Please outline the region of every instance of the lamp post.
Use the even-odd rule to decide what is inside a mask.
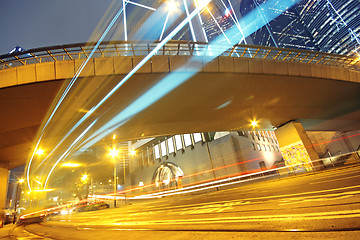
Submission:
[[[17,205],[21,189],[22,182],[23,184],[25,180],[26,179],[21,178],[19,179],[18,179],[16,191],[15,196],[15,201],[14,212],[14,216],[13,223],[15,224],[17,220]]]
[[[126,174],[125,161],[125,157],[123,157],[123,171],[124,177],[123,175],[124,179],[124,191],[125,201],[124,201],[126,205],[126,186],[125,188],[126,184]],[[135,150],[131,150],[130,153],[131,156],[135,156],[136,155],[136,151]]]
[[[126,186],[125,188],[126,184],[126,179],[125,164],[125,158],[124,157],[122,158],[123,162],[123,173],[124,177],[123,175],[124,179],[124,202],[126,205]]]
[[[114,174],[113,172],[114,178],[114,182],[113,180],[114,188],[114,207],[116,207],[117,190],[117,181],[116,164],[115,157],[118,156],[118,150],[117,150],[113,148],[114,149],[110,149],[110,151],[109,155],[113,158],[114,164]]]

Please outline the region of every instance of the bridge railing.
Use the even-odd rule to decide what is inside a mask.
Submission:
[[[292,49],[278,48],[249,45],[236,45],[221,54],[221,56],[248,58],[264,59],[282,61],[297,62],[324,65],[336,66],[359,70],[360,68],[360,58],[349,56],[337,55],[311,51]],[[97,43],[79,43],[75,44],[61,45],[27,50],[27,51],[1,55],[0,58],[0,70],[19,66],[39,63],[79,59],[86,59],[91,53]],[[124,56],[145,56],[157,46],[158,42],[134,42],[112,41],[101,43],[94,51],[92,57],[94,58]],[[205,43],[200,42],[196,43],[181,41],[170,41],[155,54],[158,55],[169,55],[167,56],[178,55],[197,56],[212,55],[216,51],[215,47]]]

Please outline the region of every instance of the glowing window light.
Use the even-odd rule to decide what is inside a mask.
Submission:
[[[228,8],[226,8],[224,14],[224,15],[226,18],[230,17],[231,12],[230,11]]]
[[[182,141],[182,139],[180,135],[175,135],[176,149],[179,150],[183,148]]]
[[[261,147],[259,143],[257,143],[257,147],[259,151],[261,151]]]
[[[158,146],[157,144],[154,148],[155,156],[156,159],[160,158],[159,144]]]
[[[184,137],[185,147],[192,145],[191,137],[190,134],[184,134]]]
[[[175,150],[174,149],[174,145],[173,140],[174,139],[170,138],[166,140],[168,141],[168,147],[169,153],[173,153]]]
[[[196,143],[203,140],[202,139],[201,133],[195,133],[193,134],[194,140],[195,144]]]
[[[167,154],[167,150],[165,141],[161,142],[161,154],[162,156],[166,156]]]

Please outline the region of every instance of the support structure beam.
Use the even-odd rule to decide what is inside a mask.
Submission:
[[[290,170],[294,172],[299,171],[305,171],[320,170],[323,168],[323,164],[318,161],[319,157],[312,144],[301,123],[293,121],[295,122],[290,122],[279,128],[275,131],[281,151],[283,157],[287,166],[289,166]]]
[[[6,203],[7,191],[9,176],[9,171],[7,166],[0,165],[0,227],[2,227],[4,222],[4,213]]]

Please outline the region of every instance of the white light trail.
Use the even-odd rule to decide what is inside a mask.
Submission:
[[[196,38],[193,27],[191,20],[189,22],[190,29],[192,36],[194,42],[198,41],[196,39]],[[189,13],[187,5],[186,0],[183,0],[184,7],[186,12],[186,15],[189,16]]]
[[[207,5],[211,0],[206,0],[208,1],[204,1],[200,7],[195,9],[192,13],[183,20],[177,27],[146,56],[114,87],[100,102],[85,114],[81,120],[77,122],[73,128],[68,132],[66,136],[68,136],[85,120],[96,110],[113,94],[137,71],[154,55],[170,40],[188,23],[190,19],[191,19]],[[46,183],[47,182],[53,170],[59,162],[59,159],[54,165],[51,170],[47,177]],[[81,139],[77,138],[72,144],[70,148],[74,146]],[[61,140],[62,143],[66,137]],[[100,135],[103,136],[103,134]]]
[[[117,13],[112,20],[102,35],[87,58],[81,65],[72,79],[67,86],[61,97],[52,111],[52,112],[43,127],[41,131],[41,134],[38,141],[37,142],[36,147],[29,162],[26,172],[27,177],[27,181],[30,192],[31,188],[29,178],[29,173],[33,158],[36,150],[39,145],[42,138],[45,132],[45,129],[48,125],[58,109],[68,93],[78,78],[83,69],[95,52],[105,37],[113,26],[116,21],[120,16],[123,11],[124,7],[117,12]]]
[[[127,29],[126,14],[126,4],[127,4],[125,0],[123,0],[123,7],[124,11],[123,9],[124,13],[123,15],[124,25],[124,40],[127,41],[128,39],[127,33]]]
[[[170,13],[170,11],[168,11],[168,14],[167,14],[165,22],[160,36],[159,41],[161,41],[166,27],[166,23],[167,24]]]
[[[46,188],[47,184],[48,181],[51,174],[60,161],[64,159],[68,154],[74,146],[91,128],[96,122],[98,120],[96,120],[90,124],[76,139],[71,145],[59,158],[53,165],[50,171],[49,172],[47,177],[45,181],[44,188]]]
[[[102,126],[93,136],[98,136],[89,138],[83,142],[85,142],[89,139],[92,141],[99,140],[99,138],[104,136],[106,130],[120,126],[123,122],[128,120],[132,116],[143,110],[184,82],[196,73],[194,72],[185,72],[182,74],[178,74],[178,79],[172,79],[174,77],[170,74],[126,108],[125,111],[121,112],[110,121]],[[97,109],[120,87],[139,69],[155,54],[190,21],[195,16],[211,1],[209,0],[196,9],[187,17],[162,41],[136,66],[95,106],[85,114],[81,121],[76,123],[72,130],[73,131]],[[203,62],[206,63],[231,47],[239,41],[243,36],[240,37],[238,29],[234,28],[227,29],[227,31],[231,37],[231,41],[227,39],[229,43],[224,43],[223,38],[218,38],[209,45],[212,45],[217,52],[214,56],[208,56],[204,57]],[[260,26],[252,22],[247,24],[246,34],[250,34]],[[280,6],[284,9],[290,6],[296,1],[291,0],[286,2]],[[71,145],[69,149],[74,148],[81,139],[77,138]],[[56,166],[58,161],[53,167],[47,178],[47,182],[52,172]],[[274,14],[269,17],[272,19],[279,15]],[[197,61],[194,57],[190,61]],[[171,79],[171,84],[169,86],[169,79]]]
[[[228,2],[233,14],[234,14],[235,19],[235,23],[237,24],[240,31],[243,36],[244,36],[242,40],[239,41],[239,43],[240,45],[241,41],[244,41],[245,44],[247,44],[247,42],[245,38],[245,36],[240,25],[239,21],[237,17],[236,12],[235,12],[230,0],[228,0]]]
[[[126,2],[140,7],[154,11],[156,11],[156,9],[145,5],[134,2],[127,0],[124,1]]]
[[[219,29],[222,33],[225,38],[228,42],[230,44],[231,44],[230,40],[228,38],[225,33],[222,29],[220,25],[219,24],[216,19],[211,12],[207,6],[206,9],[209,13],[211,16],[213,20],[216,24]]]
[[[204,25],[202,20],[200,12],[196,15],[198,15],[199,21],[201,25],[202,30],[205,40],[206,43],[208,43],[208,39],[203,25]],[[197,4],[197,0],[194,0],[195,5],[196,9],[198,7]]]

